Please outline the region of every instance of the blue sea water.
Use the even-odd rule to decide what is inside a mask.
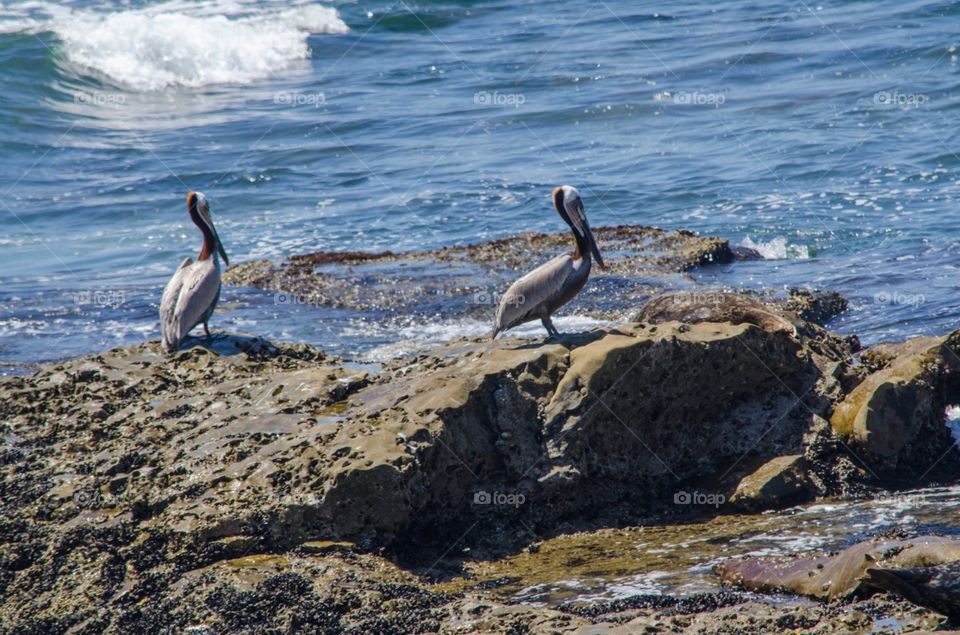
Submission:
[[[410,250],[465,244],[528,230],[562,229],[547,204],[550,187],[566,182],[580,187],[593,226],[636,222],[718,235],[758,249],[769,259],[699,273],[704,285],[782,289],[795,285],[834,289],[849,296],[853,309],[830,326],[870,341],[946,332],[960,325],[957,183],[960,3],[927,1],[825,2],[758,1],[649,3],[620,0],[361,0],[330,3],[228,0],[80,0],[0,3],[0,373],[25,372],[35,363],[158,337],[157,307],[162,287],[182,258],[196,253],[200,238],[185,213],[184,192],[205,191],[232,262],[321,250]],[[442,316],[381,324],[361,314],[278,302],[272,293],[226,287],[215,327],[305,342],[358,359],[402,350],[406,341],[488,331],[488,324],[452,322]]]

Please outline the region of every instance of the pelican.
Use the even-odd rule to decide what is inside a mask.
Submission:
[[[496,314],[492,337],[496,338],[498,334],[520,324],[540,319],[550,338],[560,335],[551,320],[551,314],[576,296],[588,279],[591,267],[591,253],[601,268],[605,266],[586,217],[580,195],[575,187],[564,185],[553,190],[552,197],[556,211],[570,227],[575,241],[575,249],[572,253],[559,256],[542,265],[514,282],[502,297]]]
[[[201,322],[206,333],[210,337],[208,322],[219,300],[221,272],[217,254],[229,265],[229,261],[211,218],[208,203],[204,194],[199,192],[187,192],[187,206],[190,217],[203,234],[204,242],[196,263],[189,257],[184,259],[165,288],[162,297],[160,308],[163,350],[168,353],[175,351],[189,332]]]

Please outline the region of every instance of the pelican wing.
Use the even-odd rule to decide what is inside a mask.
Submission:
[[[576,265],[571,255],[565,254],[551,260],[514,282],[502,297],[496,315],[494,329],[494,337],[498,333],[523,323],[544,317],[573,297],[582,286],[589,272],[588,265],[584,268],[585,260],[576,261],[581,265]]]
[[[209,317],[219,297],[220,285],[220,269],[214,257],[190,265],[188,257],[180,267],[165,291],[161,309],[161,317],[163,322],[165,347],[169,344],[168,350],[177,347],[191,329]],[[163,302],[167,301],[168,292],[176,297],[170,317],[165,319]]]
[[[179,324],[181,330],[180,335],[181,340],[195,326],[205,320],[212,311],[214,305],[218,299],[220,288],[220,271],[214,257],[207,260],[198,262],[189,269],[179,296],[174,316],[174,321]]]
[[[174,318],[176,308],[186,273],[193,262],[192,258],[187,257],[182,262],[164,289],[160,306],[160,317],[163,348],[168,351],[173,350],[179,343],[180,339],[177,335],[178,330],[175,325]]]

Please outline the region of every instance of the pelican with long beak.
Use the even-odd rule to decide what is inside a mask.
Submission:
[[[564,185],[553,190],[552,197],[556,211],[570,227],[575,241],[575,251],[559,256],[542,265],[514,282],[502,297],[496,315],[493,333],[493,339],[500,333],[520,324],[540,319],[550,337],[561,335],[551,322],[551,314],[576,296],[588,279],[591,267],[591,254],[602,268],[605,266],[585,214],[580,194],[575,187]]]
[[[190,217],[203,234],[203,246],[195,263],[189,256],[183,260],[164,290],[160,306],[160,316],[162,332],[162,345],[165,352],[170,353],[176,350],[187,335],[196,326],[202,322],[206,335],[210,336],[208,322],[219,300],[221,281],[221,270],[217,254],[223,258],[225,264],[230,264],[212,220],[207,199],[202,192],[187,192],[187,206]]]

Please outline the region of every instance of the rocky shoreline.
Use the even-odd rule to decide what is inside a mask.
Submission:
[[[634,289],[614,302],[586,303],[593,311],[629,312],[623,323],[549,341],[457,339],[416,357],[393,360],[376,370],[357,367],[305,345],[286,345],[234,334],[196,341],[168,358],[154,341],[43,367],[31,377],[0,378],[2,517],[0,521],[0,615],[4,631],[45,633],[432,632],[761,632],[811,628],[823,633],[868,631],[887,618],[914,630],[936,628],[944,618],[895,596],[858,593],[826,604],[810,601],[770,602],[736,589],[692,596],[636,596],[618,603],[521,604],[500,592],[517,581],[495,563],[550,556],[569,569],[593,554],[579,543],[557,550],[570,535],[601,536],[621,528],[682,525],[731,509],[747,515],[820,499],[843,500],[901,488],[958,482],[960,452],[943,418],[946,407],[960,402],[960,332],[861,350],[857,338],[834,335],[818,324],[843,304],[834,296],[805,291],[775,303],[726,292],[682,291],[652,299],[646,271],[677,272],[738,257],[725,241],[643,228],[598,230],[601,241],[619,238],[624,244],[600,289]],[[371,303],[375,297],[336,294],[371,278],[365,266],[430,261],[469,271],[483,262],[498,263],[508,241],[427,255],[350,255],[335,264],[322,255],[239,267],[231,279],[282,292]],[[379,307],[402,310],[424,294],[388,295]],[[513,239],[551,250],[551,237],[532,235]],[[475,285],[453,285],[439,295],[481,293]],[[710,499],[719,505],[685,505],[683,497]]]

